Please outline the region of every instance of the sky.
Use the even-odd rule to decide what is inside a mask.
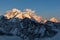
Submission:
[[[45,18],[55,17],[60,19],[60,0],[0,0],[0,15],[5,13],[7,10],[12,10],[10,9],[16,8],[20,10],[23,10],[28,8],[29,9],[35,10],[37,15],[41,16]]]

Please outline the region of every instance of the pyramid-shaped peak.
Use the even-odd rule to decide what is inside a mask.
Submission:
[[[53,17],[49,20],[53,22],[58,22],[58,20],[54,17]]]

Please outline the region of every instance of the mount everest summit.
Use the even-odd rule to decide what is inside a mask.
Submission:
[[[28,39],[29,40],[35,40],[37,37],[39,39],[47,37],[55,37],[53,36],[57,35],[58,31],[59,33],[60,27],[60,22],[54,17],[49,20],[45,20],[40,16],[38,16],[34,13],[36,12],[30,9],[27,9],[22,12],[22,11],[15,8],[13,9],[8,11],[3,15],[0,16],[0,35],[14,36],[16,36],[20,37],[24,40]]]

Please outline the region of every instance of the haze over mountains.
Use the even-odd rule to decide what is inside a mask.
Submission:
[[[54,17],[53,16],[50,20],[44,19],[40,16],[38,16],[34,13],[36,12],[30,9],[27,9],[22,12],[22,11],[15,8],[13,9],[8,11],[3,15],[0,16],[0,35],[11,36],[17,36],[23,39],[19,39],[21,40],[35,40],[37,38],[40,40],[42,37],[42,39],[45,38],[51,38],[55,36],[55,34],[56,36],[59,31],[60,33],[60,22],[58,21],[59,20]]]

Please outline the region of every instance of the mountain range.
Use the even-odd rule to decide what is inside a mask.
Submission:
[[[35,40],[35,38],[40,38],[38,39],[48,37],[53,37],[57,34],[60,29],[60,21],[59,21],[54,17],[53,17],[49,20],[44,19],[40,16],[38,16],[34,13],[36,12],[30,9],[27,9],[22,12],[22,11],[15,8],[13,9],[8,11],[3,15],[0,16],[0,35],[14,36],[16,36],[20,37],[24,40],[26,39],[31,40]]]

